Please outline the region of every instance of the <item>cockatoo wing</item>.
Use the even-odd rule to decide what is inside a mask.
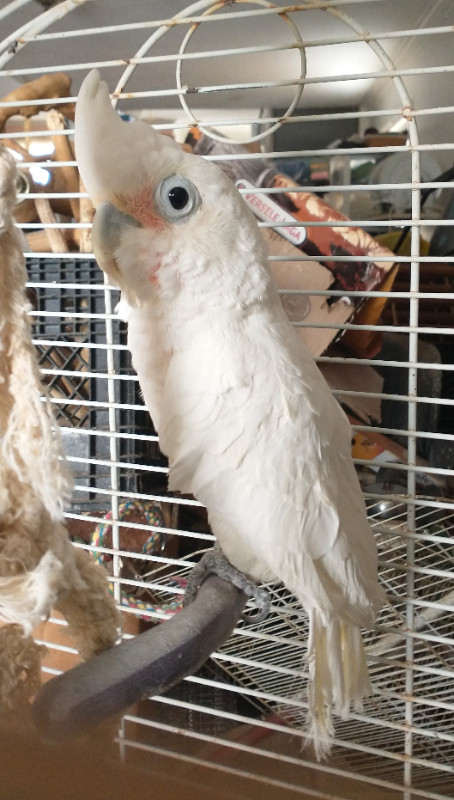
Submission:
[[[170,479],[172,488],[194,493],[209,509],[212,525],[228,558],[240,569],[259,579],[285,576],[285,583],[308,608],[312,604],[358,624],[370,624],[382,596],[368,597],[376,583],[376,548],[370,533],[356,474],[350,456],[351,427],[310,357],[302,359],[299,340],[294,342],[294,348],[280,353],[282,361],[278,382],[273,375],[273,361],[268,354],[274,352],[276,330],[282,312],[278,309],[256,337],[256,321],[249,317],[237,340],[248,338],[248,349],[231,346],[236,331],[212,324],[210,341],[219,356],[213,371],[212,359],[204,359],[197,339],[190,338],[187,348],[172,356],[166,378],[166,394],[174,399],[159,436],[171,463]],[[254,560],[261,564],[254,570]],[[263,561],[268,567],[263,575]]]

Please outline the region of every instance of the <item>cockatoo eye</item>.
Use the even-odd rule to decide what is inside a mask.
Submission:
[[[164,179],[158,186],[155,195],[155,202],[158,210],[165,219],[172,222],[183,221],[193,213],[199,206],[201,201],[199,193],[196,187],[188,180],[178,175],[174,175]]]

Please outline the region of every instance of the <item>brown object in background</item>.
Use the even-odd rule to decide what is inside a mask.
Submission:
[[[351,363],[347,359],[344,363],[322,362],[317,365],[331,389],[336,393],[336,398],[340,404],[344,405],[359,417],[360,421],[370,424],[381,421],[381,394],[383,390],[384,379],[374,368],[368,365]],[[371,396],[361,396],[365,386]],[[336,355],[336,349],[334,352],[330,351],[330,355]],[[342,394],[343,389],[348,394]],[[339,353],[344,354],[343,348]]]
[[[293,213],[295,218],[307,224],[307,238],[300,248],[310,255],[320,256],[322,263],[334,272],[339,286],[333,287],[347,290],[375,290],[390,291],[392,287],[398,268],[391,250],[381,244],[365,230],[354,225],[336,225],[336,223],[349,221],[347,217],[331,207],[321,198],[309,192],[291,190],[301,187],[285,175],[279,174],[272,177],[271,187],[281,187],[297,209]],[[348,330],[344,335],[346,344],[359,355],[372,358],[380,350],[382,338],[380,331],[363,330]],[[378,323],[388,298],[371,298],[363,302],[354,299],[355,305],[359,302],[361,306],[355,314],[354,323],[358,325],[374,325]],[[358,256],[358,261],[346,262],[336,262],[336,256],[350,256]],[[333,223],[333,225],[310,227],[310,221]],[[366,263],[361,259],[365,256],[373,257],[374,261]],[[333,260],[321,257],[332,254]]]
[[[36,230],[38,231],[28,232],[25,237],[27,241],[30,251],[37,252],[47,252],[49,249],[49,242],[46,230]],[[71,229],[70,228],[61,230],[70,251],[79,251],[80,233],[80,229]],[[24,222],[32,220],[21,219],[21,215],[15,213],[15,218],[17,222]],[[35,218],[36,214],[32,217]]]
[[[366,358],[371,358],[376,355],[380,351],[382,344],[382,332],[362,329],[358,330],[351,329],[344,332],[343,343],[352,349],[358,356]],[[388,301],[388,297],[375,297],[369,298],[363,306],[356,312],[354,320],[355,325],[371,325],[379,323],[382,314]],[[397,262],[391,268],[384,278],[378,289],[384,293],[391,291],[400,266]]]
[[[35,252],[48,252],[49,248],[49,241],[45,230],[40,230],[36,231],[25,233],[25,236],[29,250]],[[30,220],[24,220],[19,217],[15,214],[15,218],[16,222],[21,222],[28,221]]]
[[[276,230],[263,228],[262,233],[267,241],[270,255],[279,259],[270,261],[270,268],[276,284],[281,293],[281,302],[288,317],[292,323],[305,323],[296,328],[298,334],[313,356],[321,355],[332,341],[339,335],[339,327],[349,319],[355,308],[340,297],[330,304],[326,296],[305,294],[300,295],[284,294],[285,290],[300,290],[305,292],[329,290],[334,280],[332,272],[316,261],[304,261],[299,249],[285,239]],[[295,260],[295,255],[300,258],[302,260]]]
[[[365,134],[364,139],[364,143],[365,147],[374,147],[405,146],[408,136],[406,133],[402,134],[389,132],[383,133],[376,132],[371,134]]]
[[[0,729],[0,746],[2,754],[2,800],[85,800],[92,797],[101,800],[143,800],[148,797],[163,800],[253,800],[260,796],[263,800],[275,800],[276,788],[273,782],[255,778],[246,770],[237,773],[234,769],[220,772],[216,764],[191,762],[177,753],[150,752],[146,754],[146,768],[139,762],[119,764],[118,750],[96,732],[87,740],[58,745],[42,741],[32,729],[24,724],[23,730],[3,725]],[[285,791],[285,800],[309,800],[309,796],[298,786],[295,790],[290,786]],[[286,775],[286,768],[279,762],[280,779]],[[255,770],[259,766],[254,762]]]
[[[44,110],[48,110],[53,107],[52,99],[70,96],[71,86],[71,79],[63,72],[44,75],[15,89],[2,98],[2,102],[15,102],[17,105],[0,109],[0,130],[2,130],[8,118],[17,114],[26,117],[31,117]],[[59,109],[69,118],[74,119],[74,103],[59,104]],[[25,101],[30,101],[48,98],[49,102],[44,105],[20,105]]]
[[[51,136],[55,151],[55,161],[60,162],[74,161],[74,155],[68,137],[63,134]],[[77,167],[66,164],[64,164],[58,168],[62,176],[66,189],[69,194],[74,194],[79,192],[79,177]],[[65,131],[65,122],[63,114],[52,108],[47,115],[47,126],[50,131]],[[68,197],[68,201],[74,218],[78,221],[80,216],[79,201],[77,197]]]
[[[34,161],[38,163],[42,160],[40,157],[33,156],[23,147],[20,144],[16,139],[6,138],[2,140],[3,146],[7,148],[16,152],[23,160],[28,161]],[[24,137],[25,139],[25,132]]]
[[[52,253],[64,253],[68,252],[68,245],[60,229],[49,227],[45,229]],[[39,218],[45,228],[47,224],[52,225],[56,224],[56,218],[48,200],[44,196],[41,198],[36,198],[35,203]]]
[[[348,290],[358,290],[377,289],[387,273],[393,265],[393,261],[381,261],[383,257],[393,257],[393,253],[378,242],[363,229],[352,224],[348,225],[336,226],[337,222],[349,222],[347,217],[327,204],[321,197],[310,192],[300,191],[301,187],[288,177],[282,174],[275,174],[268,188],[281,188],[294,205],[293,217],[308,224],[306,241],[301,245],[301,249],[313,256],[332,256],[332,259],[323,258],[323,263],[335,273],[339,287]],[[336,262],[336,256],[358,256],[358,262]],[[310,222],[329,223],[328,225],[310,227]],[[361,259],[365,256],[372,256],[375,260],[367,263]]]
[[[17,204],[14,209],[14,219],[16,223],[23,223],[32,222],[37,219],[37,210],[33,199],[27,199],[22,202]],[[42,250],[48,250],[47,236],[46,238],[47,246]],[[40,231],[39,231],[39,233],[45,233]]]

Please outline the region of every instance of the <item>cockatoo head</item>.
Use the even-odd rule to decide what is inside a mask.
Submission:
[[[76,108],[75,138],[76,154],[83,182],[97,210],[93,226],[93,247],[99,265],[124,292],[129,302],[140,305],[151,293],[170,291],[183,282],[192,282],[194,292],[203,280],[223,281],[236,282],[239,287],[244,283],[244,266],[249,259],[240,256],[251,255],[266,263],[266,247],[253,216],[231,182],[218,166],[186,152],[168,136],[158,134],[151,126],[141,121],[124,122],[112,107],[107,86],[96,69],[86,77],[80,90]],[[228,269],[223,256],[229,257]],[[233,257],[239,251],[240,258]]]

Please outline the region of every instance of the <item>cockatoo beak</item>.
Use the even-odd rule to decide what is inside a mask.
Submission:
[[[82,180],[95,207],[104,201],[113,199],[118,178],[117,171],[125,157],[125,147],[122,121],[112,107],[107,85],[101,78],[98,70],[92,70],[83,81],[76,104],[75,125],[75,146],[76,156]]]
[[[104,202],[99,205],[94,218],[92,232],[92,244],[94,253],[99,266],[103,271],[109,275],[116,284],[121,274],[116,262],[115,252],[119,246],[122,234],[127,227],[140,227],[140,223],[132,217],[120,211],[108,202]]]
[[[125,122],[112,107],[107,84],[101,80],[99,70],[92,70],[83,81],[76,104],[75,127],[75,141],[76,157],[83,182],[90,198],[97,209],[93,226],[93,248],[99,265],[117,283],[119,272],[115,259],[115,252],[120,243],[121,237],[127,227],[162,227],[162,221],[156,213],[154,206],[154,188],[157,182],[171,172],[178,159],[185,155],[170,137],[158,135],[150,125],[140,121]]]
[[[119,277],[119,271],[115,259],[115,252],[119,245],[122,234],[128,226],[140,227],[140,222],[127,212],[143,204],[144,187],[137,184],[137,175],[142,176],[145,188],[154,160],[154,152],[159,150],[159,138],[152,127],[140,121],[129,123],[123,121],[112,106],[107,85],[101,78],[98,70],[92,70],[83,81],[76,105],[75,128],[75,142],[76,156],[83,183],[97,211],[94,220],[92,234],[93,249],[99,265],[116,283]]]

